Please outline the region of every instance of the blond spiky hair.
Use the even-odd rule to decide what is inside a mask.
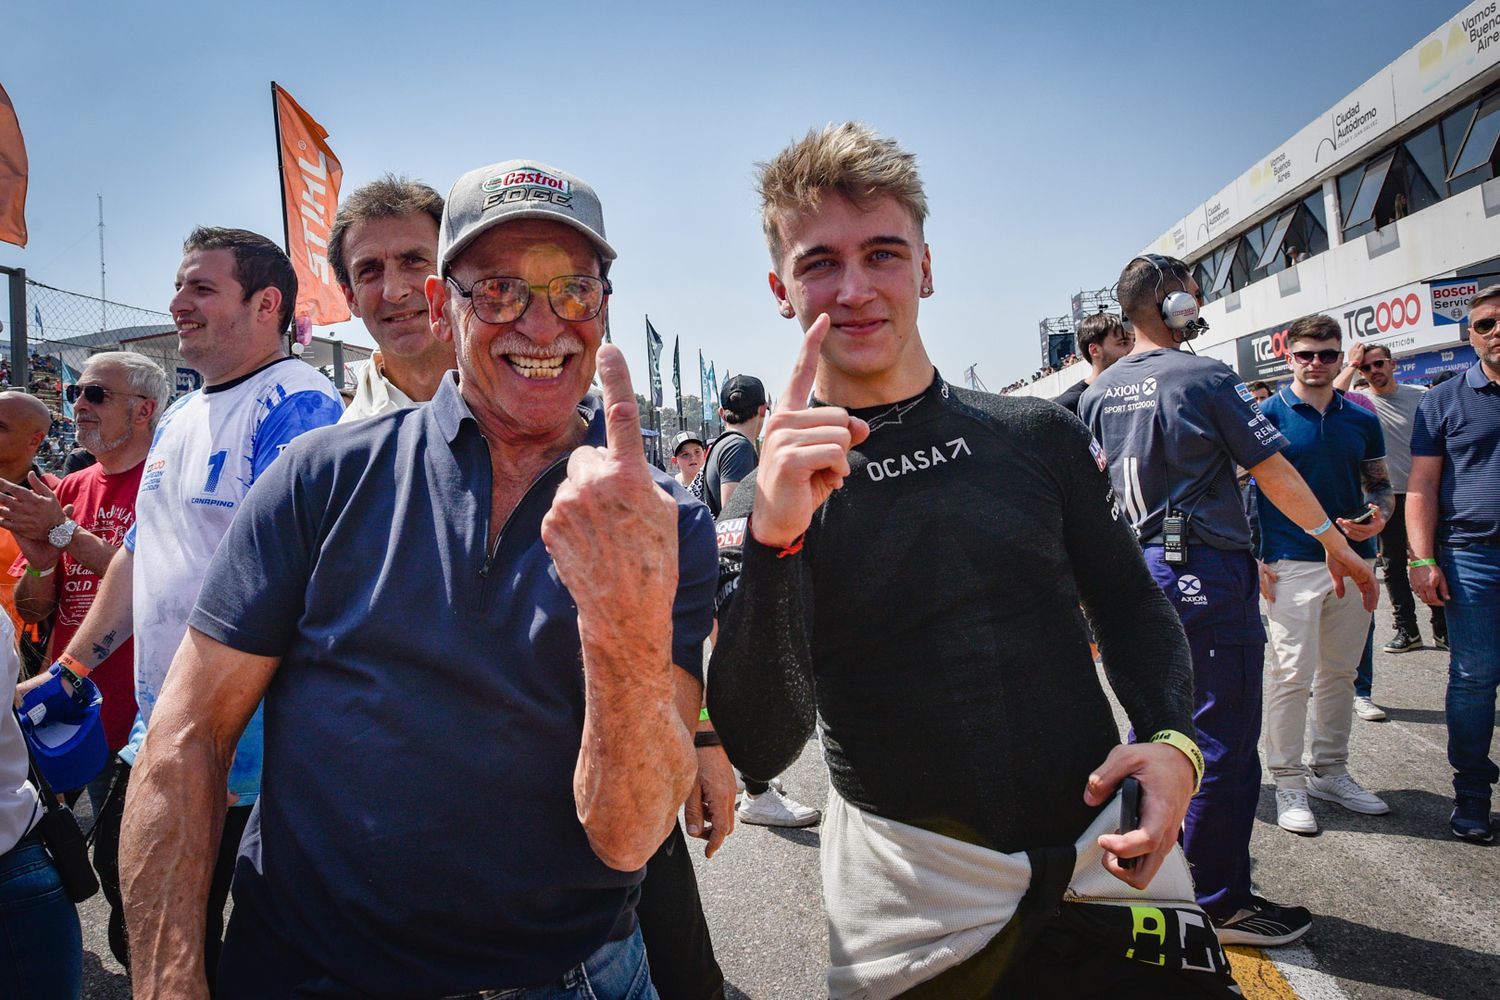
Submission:
[[[815,208],[824,192],[833,191],[862,206],[884,194],[892,197],[911,213],[920,230],[929,211],[914,155],[902,149],[895,140],[881,136],[864,124],[852,121],[810,130],[803,139],[788,147],[769,162],[758,163],[757,191],[761,195],[763,228],[773,260],[779,265],[784,248],[777,220],[783,211]]]

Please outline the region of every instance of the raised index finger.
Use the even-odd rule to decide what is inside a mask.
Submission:
[[[597,366],[605,412],[606,443],[611,453],[620,458],[633,453],[644,464],[645,459],[640,437],[639,411],[628,368],[620,348],[612,343],[600,347],[597,357]]]
[[[814,383],[822,343],[831,325],[828,314],[821,314],[808,329],[797,358],[788,384],[777,406],[783,410],[798,410],[806,408]]]

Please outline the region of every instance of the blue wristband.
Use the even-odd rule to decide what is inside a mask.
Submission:
[[[1307,534],[1316,537],[1321,535],[1329,530],[1332,526],[1332,521],[1326,518],[1321,525],[1314,529],[1304,529]]]

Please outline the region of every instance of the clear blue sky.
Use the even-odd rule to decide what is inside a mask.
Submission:
[[[1038,320],[1067,312],[1072,292],[1109,285],[1133,253],[1463,6],[1456,0],[1313,0],[1240,3],[909,3],[709,5],[429,3],[61,3],[24,0],[7,4],[1,79],[21,118],[31,163],[27,249],[0,244],[0,261],[54,286],[98,294],[96,191],[104,194],[109,298],[164,310],[186,232],[196,224],[245,226],[279,239],[282,233],[269,84],[275,78],[328,129],[345,171],[344,191],[390,169],[423,178],[444,193],[462,171],[515,156],[535,157],[580,175],[599,191],[617,250],[611,326],[643,388],[645,313],[668,342],[681,335],[685,391],[695,388],[698,349],[725,369],[761,375],[776,395],[791,365],[798,329],[774,310],[752,184],[753,166],[813,126],[856,117],[918,153],[929,198],[935,296],[923,303],[920,327],[934,361],[955,382],[971,362],[993,390],[1039,366]],[[358,322],[334,328],[338,336],[369,344]]]

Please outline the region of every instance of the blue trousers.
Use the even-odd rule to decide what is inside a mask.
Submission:
[[[1494,731],[1497,690],[1500,685],[1500,546],[1449,547],[1439,546],[1438,557],[1451,596],[1446,605],[1450,651],[1450,671],[1445,703],[1448,728],[1448,756],[1455,773],[1453,781],[1456,797],[1490,801],[1493,786],[1500,777],[1500,769],[1488,754]]]
[[[1165,563],[1159,544],[1143,548],[1149,570],[1180,615],[1190,645],[1194,668],[1196,737],[1206,763],[1201,789],[1191,802],[1185,821],[1183,848],[1193,872],[1197,902],[1212,919],[1228,918],[1248,902],[1251,894],[1249,844],[1260,791],[1261,767],[1257,749],[1261,728],[1265,633],[1259,614],[1257,571],[1249,552],[1220,550],[1199,543],[1189,546],[1189,563],[1175,566]]]
[[[1373,660],[1374,620],[1372,616],[1361,660],[1358,666],[1355,683],[1355,696],[1368,698],[1372,697],[1373,683]]]
[[[78,1000],[82,985],[82,946],[80,922],[75,905],[66,896],[59,876],[36,831],[32,831],[0,858],[0,997],[22,1000]]]

